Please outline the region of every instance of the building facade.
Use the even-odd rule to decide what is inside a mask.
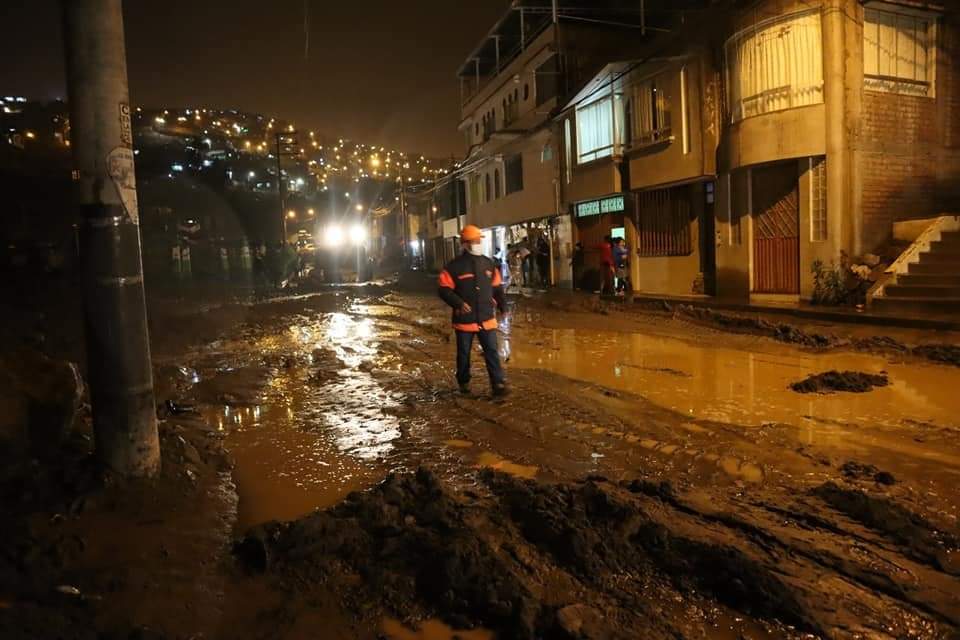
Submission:
[[[623,2],[597,2],[588,21],[580,20],[568,2],[559,2],[555,14],[549,2],[515,1],[458,71],[461,88],[461,125],[468,151],[461,174],[465,186],[466,221],[485,229],[485,249],[489,255],[506,258],[510,248],[525,242],[532,250],[544,246],[549,253],[549,273],[542,278],[552,284],[570,285],[571,277],[572,236],[568,211],[563,208],[560,182],[559,133],[554,117],[572,87],[596,71],[614,51],[631,48],[634,24],[622,20],[635,20],[633,8],[625,14],[615,8]],[[605,27],[592,21],[597,16],[610,19]]]
[[[566,103],[560,117],[563,206],[573,214],[575,234],[586,250],[586,272],[599,265],[594,247],[607,235],[624,235],[631,250],[632,287],[639,292],[757,297],[811,298],[814,262],[839,265],[844,257],[883,252],[895,222],[958,210],[960,100],[957,63],[958,21],[956,9],[936,2],[861,2],[857,0],[761,0],[757,2],[708,3],[648,42],[639,57],[613,59]]]

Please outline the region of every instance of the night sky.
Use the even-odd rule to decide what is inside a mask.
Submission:
[[[304,0],[128,0],[124,2],[131,101],[144,106],[199,106],[235,108],[293,119],[299,127],[436,156],[463,155],[463,137],[457,132],[459,91],[455,71],[510,3],[506,0],[308,0],[310,19],[309,57],[304,59]],[[0,93],[43,99],[66,96],[58,0],[2,0],[0,21],[5,27],[0,43]]]

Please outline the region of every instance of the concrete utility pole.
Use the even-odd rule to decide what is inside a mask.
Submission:
[[[62,0],[72,144],[76,182],[76,202],[82,217],[80,247],[88,369],[97,458],[107,467],[124,476],[151,476],[159,470],[160,458],[143,281],[133,149],[121,0]]]

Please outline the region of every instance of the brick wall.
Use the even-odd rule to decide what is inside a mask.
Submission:
[[[935,83],[935,98],[928,98],[865,90],[863,96],[860,137],[863,217],[864,248],[869,251],[886,241],[896,220],[928,217],[957,206],[957,168],[960,162],[960,67],[949,54],[955,47],[957,27],[948,19],[941,27],[939,63]]]
[[[872,250],[888,238],[894,220],[925,217],[933,214],[937,171],[935,150],[938,134],[936,101],[930,98],[866,91],[863,98],[862,127],[863,227],[865,249]]]

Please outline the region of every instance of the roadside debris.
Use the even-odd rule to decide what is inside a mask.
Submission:
[[[840,371],[832,370],[823,373],[811,375],[805,379],[791,384],[790,388],[794,391],[800,393],[818,393],[849,392],[862,393],[870,391],[875,387],[885,387],[890,383],[886,374],[873,374],[851,371]]]

